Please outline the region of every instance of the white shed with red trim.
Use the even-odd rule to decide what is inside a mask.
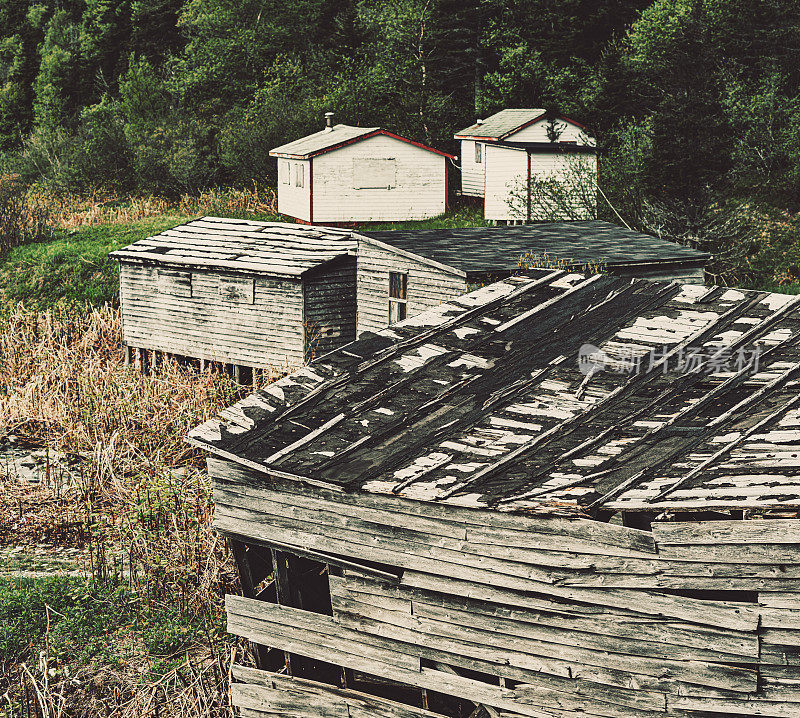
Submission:
[[[270,155],[278,158],[278,209],[280,213],[308,223],[340,223],[415,220],[434,217],[447,211],[448,161],[455,158],[451,155],[376,127],[365,128],[331,123],[329,118],[328,126],[321,131],[271,150]]]
[[[551,119],[545,109],[515,109],[503,110],[483,120],[479,119],[472,125],[455,134],[454,138],[461,141],[462,195],[484,198],[485,192],[486,144],[500,142],[529,142],[542,143],[549,142],[548,127],[551,123]],[[566,117],[551,118],[558,133],[557,144],[594,146],[594,142],[585,126],[578,122]]]

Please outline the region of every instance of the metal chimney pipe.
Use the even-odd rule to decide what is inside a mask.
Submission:
[[[484,120],[482,119],[477,119],[476,122],[477,125],[482,125],[484,122]]]
[[[333,122],[334,112],[325,112],[325,118],[326,122],[325,131],[333,131]]]

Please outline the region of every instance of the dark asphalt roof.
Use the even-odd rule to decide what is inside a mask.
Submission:
[[[645,263],[676,263],[702,266],[710,258],[707,253],[602,221],[582,221],[495,227],[412,230],[358,231],[362,235],[433,260],[468,273],[505,272],[518,269],[520,256],[528,252],[562,262],[564,267],[601,263],[609,267]]]
[[[493,146],[505,147],[533,153],[551,153],[555,152],[568,153],[594,154],[598,151],[595,145],[579,144],[575,142],[538,142],[494,141],[490,143]]]

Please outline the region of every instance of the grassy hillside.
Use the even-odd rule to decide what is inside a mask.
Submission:
[[[127,223],[110,223],[91,225],[71,230],[58,230],[53,240],[24,245],[13,249],[0,265],[0,296],[5,304],[21,303],[31,310],[42,310],[61,302],[79,306],[100,306],[105,303],[119,304],[117,264],[106,255],[112,251],[191,219],[192,217],[176,213],[160,215]],[[457,210],[440,217],[419,222],[377,223],[368,226],[375,229],[462,227],[485,224],[478,209],[469,207]],[[285,218],[267,214],[247,214],[248,218],[269,221],[277,221]]]
[[[59,230],[53,240],[25,245],[12,250],[0,267],[0,291],[5,303],[20,302],[30,309],[41,310],[63,301],[71,304],[99,306],[107,302],[118,304],[118,276],[116,263],[108,258],[109,252],[185,221],[187,217],[175,216],[162,216],[125,224],[109,224],[90,226],[71,231]]]

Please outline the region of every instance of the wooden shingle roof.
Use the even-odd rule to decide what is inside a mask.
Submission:
[[[189,443],[262,472],[355,491],[376,492],[426,501],[516,511],[581,513],[592,508],[655,510],[800,508],[800,297],[598,275],[589,277],[539,269],[483,288],[347,346],[258,391],[190,433]],[[586,370],[587,345],[596,347],[603,371]]]
[[[311,269],[344,255],[355,255],[358,244],[351,231],[274,222],[261,222],[213,217],[203,217],[134,243],[109,255],[114,259],[123,262],[243,272],[285,277],[296,277]]]
[[[502,110],[492,115],[480,123],[475,123],[455,134],[455,139],[468,139],[473,137],[489,139],[502,139],[525,126],[546,116],[546,110],[538,108],[521,109],[512,108]]]
[[[361,127],[337,124],[330,130],[325,129],[307,136],[303,137],[270,150],[270,156],[288,156],[300,158],[314,155],[338,145],[349,142],[375,132],[380,128],[376,127]]]
[[[550,259],[563,268],[580,268],[590,264],[601,265],[611,271],[636,265],[704,266],[710,257],[707,253],[639,232],[626,229],[608,222],[594,220],[547,223],[497,227],[449,228],[418,230],[387,230],[383,231],[359,230],[361,235],[405,251],[410,252],[472,275],[512,272],[518,270],[520,257],[524,254]]]
[[[392,138],[448,158],[455,159],[452,155],[377,127],[365,128],[339,124],[332,128],[320,131],[270,150],[270,156],[285,158],[306,159],[328,152],[332,151],[344,146],[379,135],[387,136]]]

